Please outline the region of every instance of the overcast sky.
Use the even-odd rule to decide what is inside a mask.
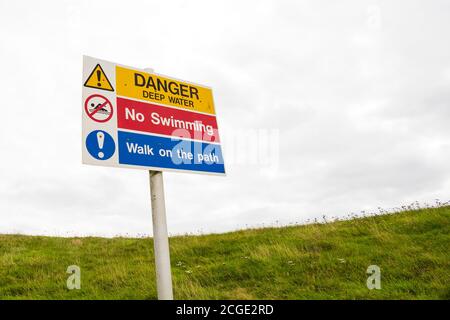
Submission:
[[[148,171],[87,166],[81,164],[82,54],[136,67],[152,67],[157,72],[213,87],[227,173],[226,177],[164,172],[168,225],[170,234],[219,232],[263,224],[303,222],[315,217],[346,215],[353,212],[398,206],[416,201],[434,203],[435,199],[450,200],[450,1],[440,1],[333,1],[16,1],[0,0],[0,89],[2,100],[0,134],[0,233],[64,235],[138,236],[152,233]]]

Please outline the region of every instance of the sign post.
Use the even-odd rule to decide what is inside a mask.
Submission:
[[[173,300],[172,278],[171,274],[170,255],[170,248],[168,238],[167,220],[166,215],[164,190],[163,177],[162,171],[157,171],[149,170],[150,189],[152,213],[153,236],[154,246],[155,266],[158,300]],[[145,71],[152,73],[155,71],[150,68],[146,68]]]
[[[163,177],[163,173],[160,171],[154,171],[150,170],[149,173],[150,180],[151,198],[154,246],[155,264],[158,300],[173,300],[173,296],[169,246],[164,194]]]
[[[169,246],[162,171],[189,172],[216,175],[226,175],[213,98],[212,89],[206,86],[154,73],[152,69],[142,69],[129,67],[91,57],[83,56],[82,125],[82,163],[92,165],[127,168],[144,169],[149,172],[154,244],[155,265],[158,299],[171,301],[173,296]]]

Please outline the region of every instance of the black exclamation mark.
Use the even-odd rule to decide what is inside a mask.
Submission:
[[[98,86],[101,87],[101,81],[100,83],[101,75],[101,71],[99,70],[96,71],[98,82]]]

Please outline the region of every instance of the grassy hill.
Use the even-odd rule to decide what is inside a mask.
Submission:
[[[251,230],[215,235],[191,236],[178,236],[170,239],[175,299],[450,299],[450,207],[446,206],[350,220],[300,226]],[[12,235],[0,235],[0,299],[156,299],[152,239],[104,238],[65,238]],[[366,286],[366,267],[376,264],[381,268],[381,290],[368,290]],[[69,265],[78,265],[81,269],[81,290],[67,290],[66,285],[67,276],[66,270]]]

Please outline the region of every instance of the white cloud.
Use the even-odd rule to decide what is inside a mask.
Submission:
[[[169,232],[176,233],[221,231],[261,224],[299,222],[324,215],[344,215],[354,210],[394,206],[418,200],[432,202],[436,197],[447,201],[450,184],[450,108],[450,45],[444,32],[450,28],[450,7],[446,1],[354,1],[341,3],[306,1],[197,1],[133,1],[125,3],[117,1],[0,2],[0,84],[3,102],[0,132],[0,231],[42,234],[91,234],[106,235],[151,233],[148,172],[81,166],[81,63],[83,54],[138,67],[152,67],[158,72],[213,86],[228,173],[226,178],[185,174],[165,173],[165,181]],[[244,164],[234,161],[236,154],[229,142],[230,160],[227,164],[227,137],[248,128],[263,131],[277,130],[280,138],[277,170],[267,169],[261,161]]]

